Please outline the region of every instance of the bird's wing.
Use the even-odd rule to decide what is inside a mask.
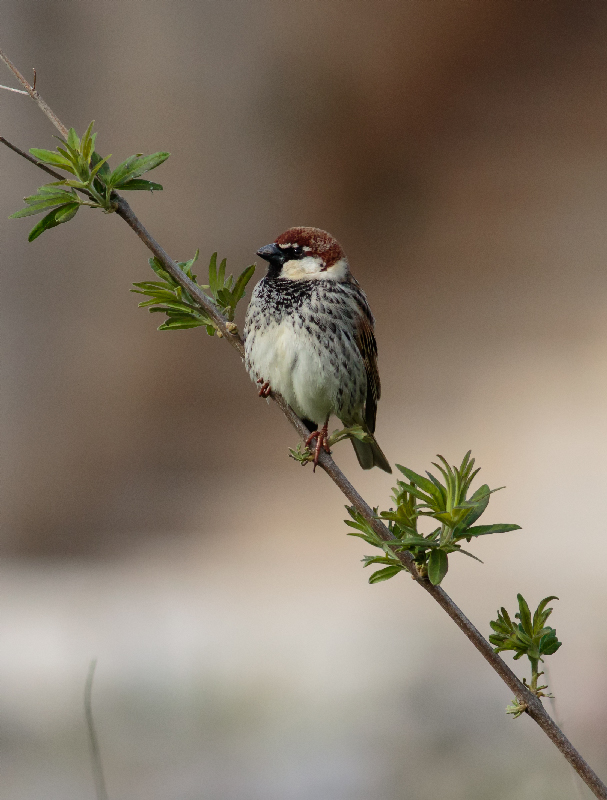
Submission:
[[[374,333],[373,318],[365,303],[357,321],[355,339],[363,360],[367,378],[367,392],[365,408],[365,422],[370,433],[374,433],[377,407],[377,403],[381,395],[381,387],[377,364],[377,347]]]

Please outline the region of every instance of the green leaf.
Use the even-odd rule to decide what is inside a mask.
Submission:
[[[144,294],[148,292],[146,290],[153,292],[166,289],[166,284],[163,282],[157,281],[147,281],[143,282],[140,282],[132,284],[142,290],[141,293]],[[137,291],[135,290],[129,290],[132,291]]]
[[[32,242],[45,231],[60,224],[56,219],[56,214],[59,209],[53,209],[50,213],[45,216],[30,232],[28,236],[28,241]]]
[[[55,215],[55,219],[57,224],[65,223],[72,219],[76,214],[80,206],[80,203],[76,202],[61,207],[56,210]]]
[[[545,634],[541,639],[539,643],[539,652],[544,655],[549,655],[553,654],[561,647],[562,643],[557,638],[555,629],[550,628],[548,633]]]
[[[432,482],[435,486],[438,492],[438,496],[442,498],[444,503],[446,499],[446,489],[434,475],[427,471],[426,473],[428,477]]]
[[[217,278],[218,286],[221,288],[223,288],[225,281],[225,274],[227,259],[223,258],[220,265]]]
[[[459,548],[458,546],[457,551],[473,559],[482,564],[484,563],[482,560],[471,553],[467,551],[460,547]]]
[[[89,125],[85,133],[82,138],[81,147],[81,151],[84,158],[87,164],[89,163],[93,146],[92,129],[94,124],[93,120]]]
[[[70,128],[68,133],[67,142],[68,147],[72,149],[77,152],[80,150],[80,140],[76,133],[75,128]]]
[[[387,564],[393,566],[399,566],[394,563],[394,558],[387,557],[383,556],[365,556],[362,560],[364,563],[364,568],[372,564]],[[400,566],[399,569],[400,572]]]
[[[71,162],[66,158],[56,152],[43,149],[31,148],[29,152],[42,162],[65,170],[73,174],[76,174]]]
[[[252,278],[256,268],[254,264],[247,267],[238,278],[232,291],[233,302],[234,306],[241,300],[245,293],[247,284]]]
[[[113,188],[122,188],[123,184],[157,167],[165,161],[171,155],[167,152],[159,152],[148,156],[138,155],[129,157],[112,172],[108,182]]]
[[[438,543],[427,539],[421,536],[407,535],[400,539],[398,543],[403,549],[410,549],[414,547],[419,548],[430,548],[439,547]]]
[[[369,577],[368,582],[372,584],[387,580],[393,577],[403,570],[403,567],[394,565],[395,566],[389,566],[375,572]]]
[[[78,152],[73,150],[58,146],[57,150],[63,157],[69,161],[72,166],[76,169],[79,157]]]
[[[217,274],[217,270],[216,266],[217,262],[217,254],[216,252],[212,254],[209,265],[209,286],[212,293],[215,297],[218,287]]]
[[[130,156],[113,170],[108,178],[107,182],[108,186],[115,186],[116,183],[121,180],[128,180],[131,176],[127,176],[130,169],[134,163],[140,156],[134,155]]]
[[[372,438],[370,434],[363,429],[361,425],[356,425],[346,429],[344,429],[347,438],[354,439],[354,438],[364,442],[371,442]]]
[[[69,190],[65,190],[56,185],[49,184],[39,188],[38,193],[23,199],[28,204],[38,204],[49,201],[56,198],[61,202],[64,199],[75,198],[75,194]]]
[[[155,299],[146,303],[140,303],[139,306],[142,307],[150,303],[161,302],[164,309],[168,309],[180,312],[187,315],[203,317],[207,319],[206,315],[202,314],[196,309],[183,303],[177,302],[174,298],[169,301]]]
[[[362,539],[371,545],[376,546],[376,541],[371,537],[363,533],[348,533],[345,535],[357,537]],[[293,451],[294,455],[293,457],[296,457],[296,451]]]
[[[484,525],[467,528],[462,531],[457,533],[457,538],[464,538],[473,537],[503,532],[508,532],[516,530],[521,530],[521,526],[514,524],[495,524],[491,525]]]
[[[436,485],[430,480],[422,476],[407,468],[397,464],[397,468],[413,483],[433,498],[438,499],[442,496]]]
[[[107,161],[111,156],[103,158],[94,150],[91,157],[91,165],[93,169],[92,172],[96,170],[95,174],[105,182],[110,175],[111,171]]]
[[[197,249],[193,257],[185,262],[179,262],[180,266],[187,276],[191,278],[194,282],[197,278],[192,274],[191,270],[194,263],[198,260],[199,254],[199,249]],[[210,288],[204,286],[200,288]]]
[[[414,485],[408,485],[404,484],[402,490],[404,491],[420,500],[426,505],[430,507],[434,507],[433,498],[428,496],[422,492],[419,488]],[[398,467],[400,465],[395,465]]]
[[[43,185],[38,190],[38,194],[43,195],[56,194],[68,191],[60,188],[63,184],[63,180]],[[28,199],[29,198],[25,198],[27,203]]]
[[[50,208],[73,203],[71,199],[66,202],[66,200],[53,198],[47,202],[42,202],[38,204],[32,204],[25,208],[10,215],[9,219],[15,219],[34,215],[45,212]]]
[[[196,320],[190,317],[185,319],[175,318],[169,319],[159,326],[158,330],[161,331],[168,330],[187,329],[201,326],[205,324],[204,322]]]
[[[543,599],[538,606],[534,614],[533,621],[533,627],[534,631],[542,628],[545,622],[552,612],[552,608],[545,611],[547,604],[553,600],[558,600],[558,596],[550,596]]]
[[[176,298],[175,293],[169,290],[159,289],[155,289],[157,290],[146,292],[140,292],[138,293],[146,294],[154,298],[154,302],[161,303],[174,301]],[[136,289],[131,291],[137,291]]]
[[[506,624],[510,630],[513,630],[515,626],[510,617],[505,607],[501,607],[501,613],[504,620]]]
[[[94,178],[97,173],[102,173],[104,165],[107,165],[107,161],[111,158],[111,154],[103,159],[97,160],[92,168],[90,174],[90,179]],[[109,173],[109,166],[108,171]]]
[[[430,554],[428,561],[428,576],[432,585],[439,585],[442,581],[448,570],[448,556],[443,550],[435,549]]]
[[[470,506],[472,509],[468,515],[464,518],[463,523],[467,526],[471,526],[485,511],[489,502],[491,494],[488,484],[484,484],[477,489],[467,502],[460,505],[465,506]]]
[[[129,190],[135,190],[158,191],[163,190],[163,186],[157,183],[138,178],[130,180],[125,183],[121,183],[119,187],[122,191]]]
[[[170,274],[165,271],[160,261],[155,257],[148,259],[149,264],[156,274],[160,277],[171,286],[177,286]]]
[[[519,613],[514,616],[520,619],[522,627],[525,633],[529,635],[530,637],[533,636],[533,632],[530,609],[522,594],[518,593],[517,597],[519,605]]]
[[[84,189],[88,187],[88,183],[84,181],[66,180],[62,184],[70,187],[80,189]]]

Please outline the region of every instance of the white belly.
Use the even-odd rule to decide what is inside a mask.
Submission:
[[[250,371],[254,376],[269,382],[272,389],[279,392],[298,415],[322,425],[330,414],[335,412],[339,381],[334,371],[328,368],[325,352],[323,358],[322,343],[311,337],[302,334],[301,330],[296,331],[292,319],[288,318],[263,330],[256,330],[254,335],[247,338],[247,359]]]

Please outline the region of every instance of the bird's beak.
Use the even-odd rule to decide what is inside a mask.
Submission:
[[[257,252],[257,255],[270,263],[271,265],[280,267],[285,261],[285,255],[279,246],[273,243],[260,248]]]

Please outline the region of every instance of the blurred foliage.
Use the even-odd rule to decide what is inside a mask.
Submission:
[[[470,486],[479,469],[474,470],[474,461],[469,450],[459,467],[452,466],[439,454],[440,464],[433,462],[443,478],[442,482],[428,471],[426,478],[401,465],[396,466],[409,481],[398,480],[394,491],[393,499],[396,507],[379,513],[379,518],[386,520],[394,539],[387,542],[380,538],[367,520],[352,507],[346,507],[351,518],[345,523],[359,532],[348,535],[358,536],[370,544],[384,551],[384,556],[366,556],[363,560],[365,567],[375,563],[386,566],[370,575],[369,582],[376,583],[393,577],[405,568],[396,554],[406,550],[413,555],[419,574],[428,576],[432,584],[439,585],[448,571],[450,553],[461,553],[480,561],[477,557],[462,548],[460,543],[463,539],[468,542],[481,536],[521,529],[515,524],[474,525],[486,509],[493,491],[484,483],[468,498]],[[418,531],[418,520],[422,517],[431,517],[441,524],[426,536]]]

